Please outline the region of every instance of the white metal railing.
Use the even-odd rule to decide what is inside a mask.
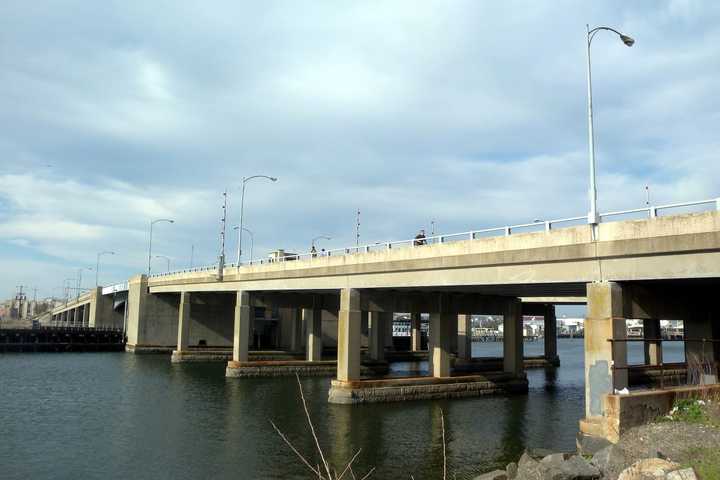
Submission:
[[[456,241],[473,240],[495,236],[508,236],[519,230],[524,232],[537,231],[543,231],[548,232],[562,224],[587,220],[587,216],[572,217],[476,230],[464,232],[429,236],[422,239],[409,239],[396,241],[376,242],[371,244],[296,254],[270,259],[264,259],[241,262],[241,266],[274,263],[299,260],[360,254],[403,248],[418,248],[423,246],[450,243]],[[697,206],[713,205],[713,209],[720,210],[720,198],[713,199],[644,207],[629,210],[615,211],[600,214],[601,219],[642,213],[646,213],[650,219],[658,217],[660,211]],[[178,270],[170,272],[150,275],[150,277],[159,277],[176,274],[209,271],[217,271],[218,264]],[[225,267],[237,267],[236,263],[229,263]]]

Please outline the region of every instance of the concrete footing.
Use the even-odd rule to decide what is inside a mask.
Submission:
[[[200,362],[227,362],[232,360],[232,348],[193,348],[180,352],[172,350],[171,363]],[[249,359],[252,361],[285,361],[302,360],[304,356],[303,352],[293,352],[268,350],[270,351],[253,351],[249,352]]]
[[[129,353],[142,354],[169,354],[173,352],[175,347],[171,346],[149,345],[134,345],[126,344],[125,351]]]
[[[257,377],[267,377],[290,376],[297,374],[301,376],[316,376],[335,377],[337,370],[337,362],[333,360],[325,361],[285,360],[267,360],[265,361],[255,361],[241,362],[229,361],[226,368],[226,377],[238,378]],[[361,366],[361,373],[364,375],[371,375],[376,374],[374,370],[366,366]]]
[[[486,372],[497,371],[501,369],[503,365],[503,357],[486,357],[484,358],[475,358],[468,360],[458,358],[454,360],[453,371],[460,372]],[[558,356],[553,359],[548,359],[544,356],[538,356],[534,357],[524,357],[524,369],[536,368],[557,367],[561,364]]]
[[[460,376],[443,378],[427,377],[417,377],[374,380],[359,380],[346,382],[337,380],[332,381],[328,399],[329,403],[348,404],[402,401],[428,399],[472,397],[503,393],[522,393],[528,391],[528,382],[526,378],[518,378],[508,374],[500,373],[493,374]]]

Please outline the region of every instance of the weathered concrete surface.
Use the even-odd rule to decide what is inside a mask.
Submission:
[[[264,377],[291,376],[297,374],[301,376],[321,376],[334,377],[337,371],[337,361],[321,361],[311,362],[304,360],[266,360],[268,361],[228,362],[226,369],[226,376],[238,378],[253,377]],[[361,366],[361,374],[365,375],[373,373],[367,366]]]
[[[151,278],[150,292],[207,291],[247,289],[269,291],[286,290],[315,290],[349,288],[374,288],[528,284],[550,284],[562,282],[586,283],[596,281],[627,281],[661,279],[720,278],[720,213],[715,211],[642,220],[605,223],[599,225],[598,242],[593,242],[589,226],[570,227],[551,231],[487,238],[424,246],[420,248],[401,248],[337,257],[329,256],[310,259],[248,266],[226,269],[223,282],[217,282],[214,273],[204,272],[182,273]],[[557,292],[549,290],[545,296],[557,296]],[[567,295],[578,296],[575,290]]]
[[[128,301],[127,350],[132,352],[145,351],[161,351],[168,352],[173,350],[177,344],[179,304],[180,296],[176,294],[152,295],[148,293],[147,277],[143,275],[138,275],[129,280]]]
[[[705,386],[695,386],[677,387],[660,390],[654,390],[634,392],[626,395],[606,395],[603,400],[605,413],[603,425],[603,437],[616,444],[622,434],[631,428],[654,421],[670,412],[674,402],[678,398],[696,397],[701,398],[711,398],[715,395],[720,394],[720,384]]]
[[[349,404],[447,398],[455,398],[479,396],[500,393],[516,393],[527,392],[528,383],[526,378],[517,378],[510,375],[500,374],[488,374],[440,378],[426,377],[399,378],[376,380],[364,380],[345,382],[338,380],[332,380],[328,399],[330,403]]]

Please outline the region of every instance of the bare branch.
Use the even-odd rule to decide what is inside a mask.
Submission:
[[[319,453],[327,474],[328,479],[332,479],[330,468],[321,448],[313,426],[307,406],[299,376],[296,372],[296,378],[298,385],[301,397],[302,402],[306,415],[311,432],[316,444],[317,449]]]
[[[446,480],[447,469],[446,448],[445,432],[444,417],[443,411],[444,410],[440,409],[441,417],[442,436],[443,452],[443,480]]]
[[[293,451],[300,459],[313,473],[317,474],[319,479],[323,479],[319,469],[317,470],[310,465],[309,463],[299,452],[279,429],[274,423],[273,421],[269,421],[275,430],[278,434],[283,440]]]
[[[362,449],[359,449],[355,455],[354,455],[345,468],[337,479],[337,480],[341,480],[345,474],[351,467],[352,464],[358,456],[361,453]]]
[[[361,478],[361,480],[365,480],[370,477],[373,472],[375,471],[375,467],[373,467],[366,475]]]

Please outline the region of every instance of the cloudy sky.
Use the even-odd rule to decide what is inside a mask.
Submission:
[[[278,176],[278,183],[249,183],[245,223],[255,234],[254,256],[263,256],[272,249],[307,250],[313,236],[328,235],[321,245],[328,248],[354,244],[356,209],[361,209],[361,242],[408,238],[434,220],[438,231],[451,232],[587,213],[585,23],[612,25],[637,39],[632,49],[604,31],[592,43],[600,210],[642,207],[647,184],[654,204],[719,196],[720,68],[720,3],[712,1],[506,2],[467,1],[305,2],[51,1],[35,2],[4,0],[0,7],[0,298],[11,296],[18,284],[38,287],[40,296],[61,295],[60,284],[83,267],[94,267],[97,251],[112,250],[117,254],[104,257],[100,283],[117,282],[146,269],[149,219],[167,217],[176,223],[156,225],[153,251],[172,258],[172,268],[188,267],[193,244],[196,264],[215,262],[223,189],[229,189],[229,224],[238,224],[241,177],[257,174]],[[94,285],[94,272],[85,271],[83,286]],[[153,268],[164,271],[166,261],[157,259]]]

